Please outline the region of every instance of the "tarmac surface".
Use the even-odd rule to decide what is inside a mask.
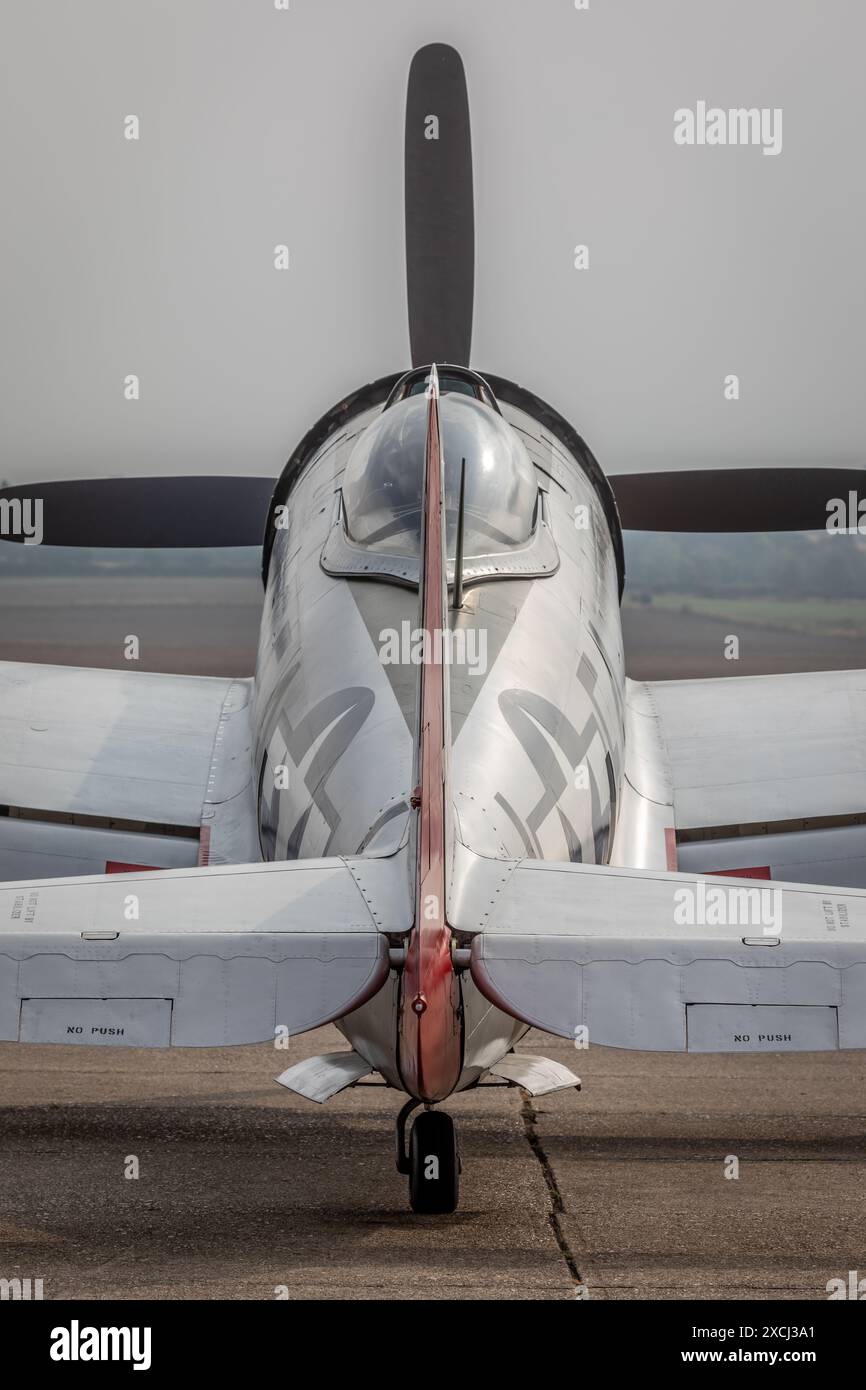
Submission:
[[[453,1216],[413,1216],[393,1159],[392,1124],[402,1097],[365,1083],[319,1107],[276,1086],[273,1077],[302,1056],[346,1045],[330,1027],[291,1041],[289,1053],[267,1046],[176,1051],[0,1046],[0,1278],[43,1278],[45,1299],[631,1299],[827,1299],[827,1281],[866,1269],[866,1059],[858,1053],[759,1056],[659,1055],[595,1048],[579,1053],[561,1041],[534,1032],[520,1045],[558,1058],[580,1074],[585,1088],[529,1101],[518,1090],[486,1086],[447,1103],[458,1125],[463,1164],[460,1207]]]

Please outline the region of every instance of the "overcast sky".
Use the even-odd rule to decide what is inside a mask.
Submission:
[[[457,46],[467,67],[475,162],[477,262],[473,366],[516,379],[567,414],[610,473],[671,466],[864,461],[864,178],[866,6],[859,0],[591,0],[588,13],[563,0],[298,0],[284,14],[269,0],[3,0],[0,21],[1,476],[16,481],[75,475],[199,471],[276,473],[302,434],[330,404],[365,380],[407,367],[402,209],[402,131],[406,76],[413,51],[428,41]],[[674,110],[701,102],[783,109],[783,146],[776,158],[755,147],[678,147],[673,140]],[[290,246],[290,270],[272,268],[276,243]],[[123,379],[138,374],[142,399],[124,401]],[[127,114],[141,118],[140,141],[122,138]],[[723,399],[728,373],[740,375],[740,401]],[[589,270],[572,267],[577,243],[589,245]]]

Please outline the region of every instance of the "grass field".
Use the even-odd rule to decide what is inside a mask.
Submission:
[[[711,598],[685,594],[661,594],[653,596],[649,605],[626,593],[623,606],[637,610],[652,608],[669,612],[687,613],[779,630],[797,632],[824,637],[836,635],[850,637],[863,636],[866,640],[866,601],[853,599],[805,599],[783,600],[771,597]]]

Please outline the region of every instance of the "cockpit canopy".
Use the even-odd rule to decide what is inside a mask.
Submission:
[[[465,557],[505,554],[530,543],[538,521],[538,486],[533,466],[519,436],[497,411],[475,397],[456,391],[440,394],[439,405],[441,435],[445,465],[447,557],[455,556],[461,463],[465,458],[464,551]],[[411,394],[387,408],[363,433],[348,459],[342,489],[347,540],[376,553],[418,558],[420,551],[423,476],[428,406],[426,396]]]

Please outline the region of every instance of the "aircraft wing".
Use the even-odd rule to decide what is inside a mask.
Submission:
[[[311,1029],[351,1011],[380,989],[389,972],[388,932],[407,932],[412,922],[406,850],[383,858],[313,860],[15,883],[0,886],[0,1039],[12,1041],[158,1046],[214,1046],[259,1042]]]
[[[614,862],[624,866],[726,872],[756,868],[766,877],[866,887],[866,670],[842,671],[627,684],[626,785]]]
[[[633,1049],[712,1051],[775,1051],[866,1048],[866,892],[791,884],[756,884],[754,880],[701,878],[695,875],[574,864],[480,859],[461,846],[458,887],[450,909],[453,926],[472,935],[469,963],[474,982],[492,1003],[533,1026],[577,1041]]]
[[[258,857],[258,848],[247,842],[253,815],[239,813],[241,799],[250,797],[249,681],[19,663],[0,663],[0,880],[104,872],[109,865],[176,867],[212,862],[242,862]]]

